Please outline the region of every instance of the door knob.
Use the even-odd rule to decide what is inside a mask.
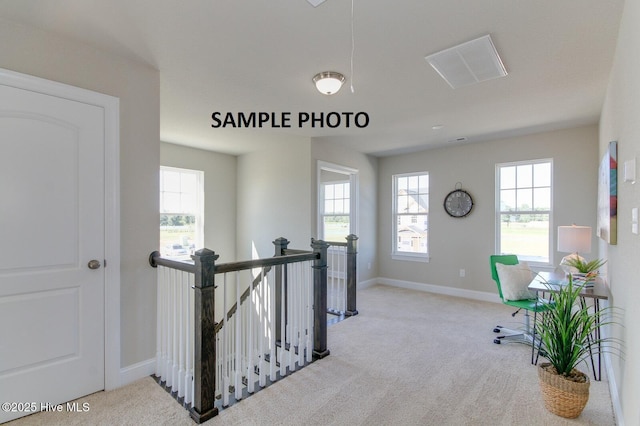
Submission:
[[[91,269],[99,269],[101,265],[100,261],[93,259],[88,262],[88,268]]]

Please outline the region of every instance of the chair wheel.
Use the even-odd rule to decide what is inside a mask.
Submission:
[[[494,339],[493,343],[494,342],[496,344],[501,344],[501,343],[500,339]]]
[[[495,333],[499,333],[501,331],[500,328],[494,328],[493,331]]]

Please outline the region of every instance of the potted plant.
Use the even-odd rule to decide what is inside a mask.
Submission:
[[[594,279],[597,277],[599,268],[605,264],[607,260],[601,259],[595,259],[591,261],[587,261],[583,258],[578,256],[573,257],[564,258],[564,263],[563,265],[567,267],[568,272],[572,274],[574,280],[581,281],[585,284],[592,284]]]
[[[553,296],[553,301],[543,301],[550,307],[543,315],[539,315],[534,328],[540,339],[541,350],[540,354],[549,361],[538,365],[538,374],[545,407],[554,414],[567,418],[574,418],[579,416],[588,401],[590,381],[588,376],[575,367],[589,355],[614,349],[613,338],[602,338],[596,331],[598,327],[611,323],[611,308],[607,307],[594,311],[579,300],[583,285],[576,285],[572,274],[569,274],[568,283],[560,286],[548,284]]]

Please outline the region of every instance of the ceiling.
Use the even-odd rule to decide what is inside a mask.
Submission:
[[[362,152],[380,156],[426,149],[450,144],[479,142],[498,138],[597,123],[604,98],[624,0],[446,0],[354,0],[352,21],[350,0],[328,0],[314,9],[306,0],[3,0],[0,4],[0,17],[75,38],[104,50],[149,64],[160,71],[161,91],[161,140],[237,155],[250,151],[281,133],[316,138],[342,144]],[[428,55],[489,33],[509,75],[453,90],[424,59]],[[299,113],[366,112],[370,120],[366,127],[315,128],[301,126],[292,118],[290,129],[266,127],[261,129],[212,128],[211,114],[215,113],[288,112],[295,118]],[[318,93],[312,83],[312,77],[320,71],[340,71],[348,79],[340,92],[329,97]],[[353,68],[351,72],[352,24],[353,28]]]

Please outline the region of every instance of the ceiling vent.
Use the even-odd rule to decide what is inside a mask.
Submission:
[[[425,57],[427,61],[451,87],[455,89],[488,80],[506,76],[507,72],[499,56],[489,34],[479,38],[430,55]]]

